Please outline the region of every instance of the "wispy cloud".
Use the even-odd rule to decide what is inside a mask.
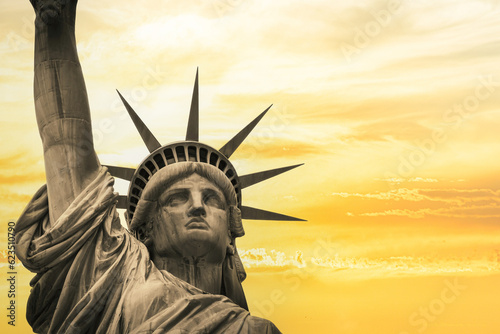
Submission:
[[[452,218],[496,218],[500,217],[500,190],[488,189],[417,189],[400,188],[386,192],[366,193],[358,193],[336,192],[331,195],[343,198],[358,198],[364,200],[376,200],[388,202],[393,207],[380,211],[356,213],[351,211],[346,213],[349,216],[353,217],[357,215],[367,217],[394,216],[407,217],[416,219],[420,219],[429,216]],[[404,201],[416,203],[412,205],[405,205]],[[415,208],[415,204],[426,207]]]
[[[268,251],[262,247],[257,249],[242,250],[240,255],[245,266],[250,271],[273,270],[284,271],[292,269],[303,268],[309,272],[316,270],[326,270],[327,272],[348,271],[353,274],[365,273],[365,278],[395,276],[412,276],[467,273],[483,274],[500,273],[500,249],[492,250],[484,254],[469,256],[442,257],[428,256],[392,256],[372,258],[366,257],[342,256],[338,254],[321,256],[314,256],[308,257],[303,255],[302,251],[298,250],[293,254],[287,254],[283,252],[274,250]]]
[[[401,200],[416,201],[421,201],[426,199],[426,196],[420,194],[418,189],[411,189],[401,188],[396,190],[392,190],[388,192],[370,193],[364,193],[366,194],[358,193],[336,192],[332,193],[333,196],[339,196],[344,198],[353,197],[363,198],[368,199],[389,200],[393,200],[397,201]]]
[[[457,206],[446,208],[432,209],[428,208],[415,210],[405,209],[397,209],[387,210],[380,212],[361,213],[360,216],[368,216],[372,217],[381,216],[405,216],[411,218],[424,218],[427,216],[432,216],[452,218],[500,218],[500,207],[497,205],[474,205],[466,207],[461,207]]]
[[[447,258],[439,259],[427,257],[413,257],[409,256],[391,257],[373,259],[335,256],[336,257],[311,258],[311,262],[315,265],[334,270],[360,270],[370,272],[367,276],[378,275],[388,276],[393,275],[406,275],[411,276],[444,274],[455,273],[481,273],[500,272],[500,262],[499,258],[494,256],[490,258],[477,259],[465,258]]]
[[[268,268],[275,267],[284,268],[295,267],[300,268],[305,266],[305,262],[302,251],[297,250],[294,255],[287,255],[283,252],[277,251],[273,249],[268,252],[265,248],[254,248],[256,249],[243,250],[239,250],[239,254],[245,267],[250,268],[256,267],[261,268]]]
[[[433,178],[432,178],[412,177],[414,178],[374,178],[376,179],[374,180],[387,182],[394,183],[413,182],[432,183],[440,182],[438,181],[440,180]]]
[[[332,193],[333,196],[339,196],[344,198],[355,197],[367,199],[388,200],[401,201],[399,200],[414,201],[434,201],[450,203],[464,204],[468,202],[489,202],[496,203],[500,202],[500,190],[486,189],[417,189],[400,188],[386,192],[366,193],[358,193],[336,192]],[[419,181],[422,182],[436,182],[431,179],[431,181]]]

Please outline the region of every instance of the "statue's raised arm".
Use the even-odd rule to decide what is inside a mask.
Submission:
[[[241,189],[292,169],[298,165],[238,176],[229,158],[268,110],[264,111],[219,150],[198,141],[198,75],[195,80],[186,140],[161,146],[125,101],[125,106],[133,118],[151,153],[137,169],[110,167],[109,171],[125,171],[131,184],[126,203],[128,231],[121,224],[117,209],[120,199],[113,189],[114,179],[106,168],[101,168],[93,147],[91,122],[86,90],[76,48],[75,33],[76,0],[31,0],[36,12],[34,97],[37,121],[43,144],[47,183],[35,194],[16,224],[16,254],[26,268],[35,273],[27,308],[27,319],[35,333],[167,333],[280,333],[271,322],[250,315],[242,285],[246,274],[236,248],[236,239],[244,235],[242,219],[299,220],[291,217],[241,205]]]
[[[85,84],[76,48],[75,33],[75,20],[77,0],[30,0],[36,12],[35,30],[34,97],[37,121],[43,145],[48,193],[50,220],[54,223],[77,196],[98,175],[99,163],[93,145],[90,112]]]

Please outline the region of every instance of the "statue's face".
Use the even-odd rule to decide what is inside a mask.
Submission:
[[[192,256],[197,257],[205,256],[209,260],[222,262],[225,256],[226,248],[230,241],[228,233],[228,217],[225,196],[219,188],[205,178],[197,174],[192,175],[175,183],[165,190],[159,200],[159,213],[157,221],[153,224],[152,239],[156,254],[163,257],[188,257]]]

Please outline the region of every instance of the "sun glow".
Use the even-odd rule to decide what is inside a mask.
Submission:
[[[306,219],[302,221],[244,221],[246,235],[236,241],[249,278],[244,283],[251,313],[272,320],[284,333],[495,333],[500,326],[497,316],[500,272],[499,179],[500,74],[498,55],[500,10],[496,1],[362,1],[354,3],[316,0],[312,1],[212,0],[201,3],[147,3],[80,0],[77,27],[77,41],[92,111],[95,146],[102,164],[135,168],[149,153],[115,90],[119,90],[162,145],[185,139],[195,72],[199,68],[199,141],[219,149],[270,105],[274,104],[230,159],[239,175],[306,163],[298,168],[242,190],[243,204]],[[33,105],[33,15],[28,0],[6,3],[0,26],[2,111],[0,172],[1,252],[2,279],[7,273],[7,220],[16,220],[35,191],[45,182],[44,165]],[[18,264],[17,327],[0,323],[10,333],[30,333],[24,315],[32,274]],[[129,184],[117,179],[115,188],[124,195]],[[1,295],[1,305],[8,305],[7,295]]]

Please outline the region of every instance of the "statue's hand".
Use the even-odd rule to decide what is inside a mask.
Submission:
[[[62,12],[66,4],[73,1],[76,5],[77,0],[30,0],[30,1],[34,8],[38,19],[40,19],[46,24],[53,24],[59,21],[61,16],[62,16]]]

